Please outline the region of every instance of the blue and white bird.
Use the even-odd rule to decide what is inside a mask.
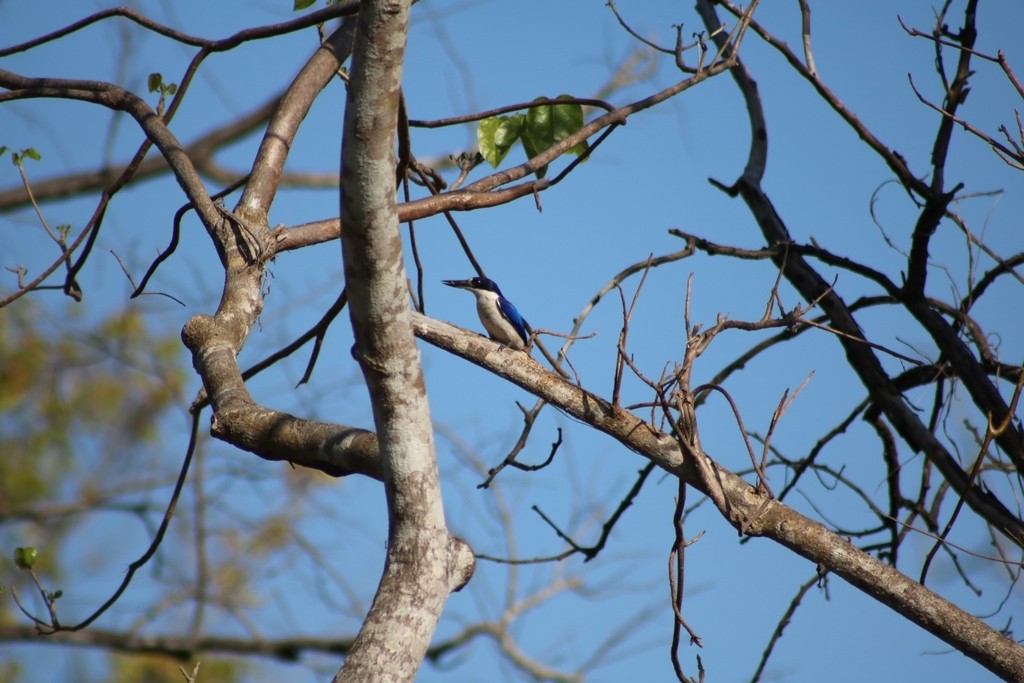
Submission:
[[[485,277],[476,277],[466,280],[442,280],[445,285],[470,291],[476,298],[478,315],[490,338],[515,350],[524,350],[528,342],[528,335],[523,318],[513,304],[504,297],[496,283]]]

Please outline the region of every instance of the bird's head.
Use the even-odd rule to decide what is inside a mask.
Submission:
[[[486,291],[501,295],[500,290],[495,282],[485,277],[476,277],[466,280],[442,280],[443,284],[452,287],[476,291]]]

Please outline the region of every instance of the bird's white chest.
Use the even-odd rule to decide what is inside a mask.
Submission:
[[[484,327],[492,338],[505,344],[511,344],[516,341],[520,341],[517,332],[501,313],[498,304],[498,296],[495,292],[481,291],[475,291],[478,315]]]

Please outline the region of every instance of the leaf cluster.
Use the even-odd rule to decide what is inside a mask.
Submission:
[[[521,143],[528,158],[534,157],[583,127],[583,108],[568,95],[561,95],[553,101],[547,98],[537,98],[526,113],[491,117],[481,120],[477,130],[477,140],[481,155],[496,169],[517,142]],[[579,156],[585,153],[587,148],[585,143],[578,143],[565,153]],[[536,174],[540,179],[546,174],[547,166],[543,166]]]

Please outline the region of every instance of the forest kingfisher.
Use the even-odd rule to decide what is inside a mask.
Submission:
[[[504,297],[496,283],[485,277],[476,277],[466,280],[442,280],[445,285],[470,291],[476,298],[478,315],[490,338],[515,350],[524,350],[528,342],[528,333],[523,319],[513,304]]]

